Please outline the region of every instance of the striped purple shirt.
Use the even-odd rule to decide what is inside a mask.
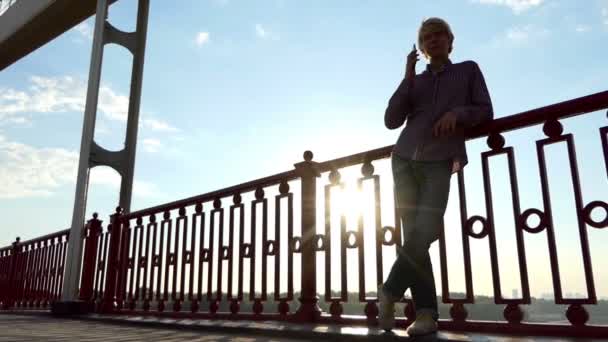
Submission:
[[[481,71],[475,61],[467,61],[453,64],[449,61],[436,73],[432,72],[429,64],[423,73],[416,75],[412,83],[404,79],[389,101],[384,117],[386,127],[390,129],[399,128],[405,121],[406,123],[392,152],[403,159],[427,161],[452,160],[454,173],[459,170],[468,163],[465,146],[464,129],[476,125],[493,118],[493,110],[490,96]],[[446,137],[434,137],[433,132],[433,125],[448,111],[455,112],[457,119],[457,127],[455,133]]]

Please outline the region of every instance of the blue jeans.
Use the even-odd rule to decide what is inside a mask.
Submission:
[[[432,265],[428,250],[431,244],[439,238],[443,223],[443,219],[448,199],[452,169],[452,161],[421,161],[405,160],[393,154],[392,159],[392,167],[395,189],[396,203],[403,227],[404,242],[398,251],[398,256],[383,287],[386,293],[395,299],[401,298],[406,290],[410,287],[417,314],[428,311],[437,321],[438,317],[437,297]]]

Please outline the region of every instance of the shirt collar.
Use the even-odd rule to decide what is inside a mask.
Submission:
[[[442,72],[448,69],[452,64],[451,60],[448,58],[446,62],[438,72]],[[430,62],[429,64],[426,65],[426,72],[431,73],[432,73],[431,66]]]

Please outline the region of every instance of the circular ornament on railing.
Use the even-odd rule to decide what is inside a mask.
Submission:
[[[292,253],[301,253],[302,251],[302,242],[300,237],[293,237],[290,243],[290,248]]]
[[[211,255],[209,249],[203,249],[201,252],[201,259],[205,262],[209,262],[210,260]]]
[[[278,305],[278,310],[280,314],[280,315],[284,316],[288,314],[290,310],[290,308],[289,304],[286,299],[281,299]]]
[[[163,214],[163,219],[165,220],[169,220],[170,218],[170,211],[165,211]]]
[[[366,161],[362,166],[361,169],[362,175],[366,177],[373,175],[374,171],[374,167],[370,161]]]
[[[329,174],[329,180],[332,185],[338,185],[341,179],[341,175],[340,172],[334,169],[333,168]]]
[[[458,303],[453,303],[453,304],[450,309],[450,315],[453,321],[458,322],[464,322],[468,316],[468,313],[466,309],[463,304],[464,303],[456,302]]]
[[[382,245],[389,246],[393,245],[396,243],[395,238],[396,236],[394,227],[386,226],[382,228]],[[387,232],[390,232],[390,238],[386,239]]]
[[[218,198],[217,198],[213,201],[213,205],[214,209],[219,209],[221,206],[221,200]]]
[[[255,191],[255,198],[258,200],[262,200],[264,197],[264,190],[260,187],[258,187]]]
[[[280,182],[279,189],[280,194],[287,194],[289,192],[290,188],[288,183],[284,180]]]
[[[519,305],[517,304],[508,304],[503,311],[503,316],[505,320],[511,324],[520,324],[523,319],[524,314]]]
[[[223,246],[222,249],[222,260],[229,260],[230,254],[230,250],[229,246]]]
[[[232,299],[230,305],[230,312],[235,315],[239,313],[240,309],[240,304],[238,300],[236,299]]]
[[[325,236],[322,234],[316,234],[314,237],[314,248],[316,252],[325,251],[325,247],[326,245],[325,240]]]
[[[600,201],[593,201],[588,204],[584,207],[583,212],[584,217],[583,218],[586,223],[595,228],[601,229],[608,227],[608,204],[604,202]],[[595,208],[600,208],[604,210],[605,215],[603,220],[597,221],[593,220],[591,216],[592,213]]]
[[[358,246],[358,237],[356,232],[354,231],[347,231],[345,234],[345,240],[346,248],[357,248]]]
[[[240,194],[241,193],[237,193],[233,195],[233,203],[234,205],[238,205],[241,204],[242,200],[242,198]]]
[[[252,256],[252,251],[251,244],[247,244],[247,243],[242,245],[242,249],[243,257],[246,258],[251,258]]]
[[[332,300],[330,307],[330,310],[329,310],[332,317],[336,319],[340,318],[343,312],[343,306],[340,300]]]
[[[259,299],[255,299],[253,306],[253,310],[254,314],[259,315],[263,312],[263,304],[261,300]]]
[[[541,232],[547,227],[547,222],[545,214],[540,210],[535,208],[531,208],[526,210],[520,215],[519,222],[520,227],[526,231],[533,234]],[[530,227],[528,224],[528,220],[531,215],[536,215],[539,220],[538,224],[534,227]]]
[[[178,215],[181,217],[185,216],[186,214],[186,209],[184,207],[180,207],[178,211]]]
[[[308,150],[304,152],[303,157],[306,162],[311,162],[314,156],[312,151],[311,151]]]
[[[212,300],[209,306],[209,310],[211,314],[216,314],[219,308],[219,304],[217,300]]]
[[[499,133],[493,133],[488,136],[487,141],[486,141],[488,146],[493,150],[498,150],[503,148],[505,143],[505,140],[503,136]]]
[[[156,216],[157,215],[153,214],[151,215],[150,215],[149,219],[150,223],[156,223]]]
[[[488,235],[487,224],[487,220],[483,217],[475,215],[466,220],[465,227],[466,231],[468,235],[474,238],[479,239],[483,238]],[[474,233],[473,226],[475,222],[481,222],[482,226],[482,230],[478,233]]]
[[[585,325],[589,318],[589,314],[583,306],[579,304],[573,304],[568,307],[566,312],[566,316],[568,320],[573,326],[579,327]]]
[[[554,138],[554,139],[560,137],[563,131],[563,127],[561,123],[559,121],[555,120],[550,120],[545,122],[543,126],[543,131],[547,137]]]
[[[203,209],[203,207],[202,203],[197,203],[195,206],[195,212],[197,213],[201,213]]]
[[[137,217],[136,220],[136,224],[138,225],[142,225],[143,219],[142,221],[142,217]]]
[[[368,321],[374,322],[377,320],[378,312],[379,312],[378,307],[376,301],[368,301],[366,305],[364,310],[366,317]]]
[[[115,213],[117,214],[121,214],[123,211],[122,207],[118,206],[115,208]]]
[[[265,252],[267,256],[275,256],[276,254],[276,250],[275,241],[266,241]]]
[[[98,213],[96,212],[94,212],[92,216],[93,216],[93,219],[97,219],[98,217]]]

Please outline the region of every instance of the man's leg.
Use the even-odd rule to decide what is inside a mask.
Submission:
[[[416,209],[419,192],[418,184],[411,165],[411,161],[407,161],[393,155],[392,164],[394,183],[394,187],[397,210],[400,215],[403,230],[406,240],[415,230]],[[395,261],[385,282],[383,288],[388,295],[393,298],[401,298],[406,290],[411,286],[414,280],[414,273],[411,269],[411,265],[400,252],[396,261]]]
[[[420,186],[419,190],[418,207],[415,220],[416,224],[416,229],[409,240],[405,242],[403,251],[415,270],[411,287],[412,295],[416,308],[417,317],[423,314],[430,315],[434,320],[438,319],[437,297],[432,265],[428,251],[431,244],[439,238],[443,223],[443,217],[447,204],[449,192],[451,175],[451,162],[421,162],[414,165]]]

